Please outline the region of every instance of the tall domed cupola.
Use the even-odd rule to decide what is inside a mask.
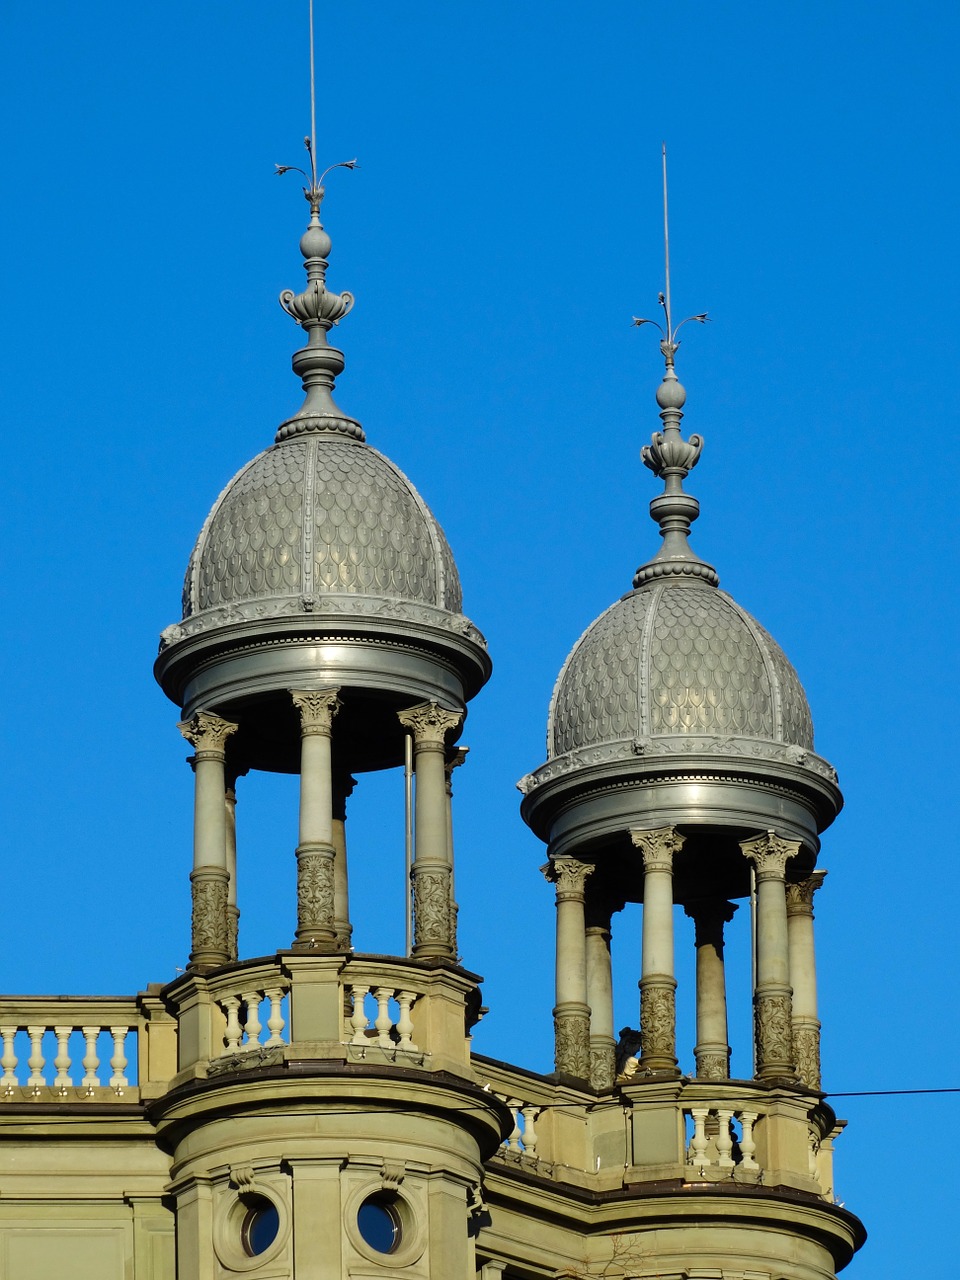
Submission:
[[[638,1067],[644,1076],[678,1075],[674,1024],[673,909],[678,903],[695,919],[698,953],[696,1076],[721,1080],[731,1073],[723,986],[722,933],[742,898],[756,911],[756,1071],[761,1082],[788,1080],[819,1088],[818,1027],[811,983],[812,934],[787,962],[786,891],[802,894],[808,921],[820,836],[843,804],[834,769],[814,752],[810,709],[797,675],[778,644],[750,614],[720,588],[717,572],[693,551],[688,534],[700,508],[683,483],[701,456],[702,438],[680,433],[686,394],[674,371],[677,340],[670,313],[668,260],[661,347],[666,369],[656,396],[663,426],[642,451],[643,462],[664,484],[650,508],[663,540],[656,554],[635,572],[631,590],[608,608],[579,638],[560,671],[548,712],[547,761],[521,781],[523,819],[548,846],[547,875],[557,889],[557,1070],[603,1088],[614,1084],[617,1055],[613,1027],[610,946],[611,916],[629,902],[643,902],[643,954]],[[791,1008],[789,982],[798,991]]]
[[[188,717],[214,703],[239,726],[230,749],[250,767],[287,771],[298,769],[298,752],[284,747],[293,715],[287,690],[304,683],[329,682],[342,688],[339,737],[353,739],[352,769],[378,768],[403,758],[396,710],[412,700],[462,707],[489,678],[490,664],[482,634],[462,613],[462,595],[456,567],[443,530],[411,482],[395,464],[368,444],[359,422],[343,413],[333,400],[334,381],[345,365],[342,353],[328,343],[328,333],[354,305],[350,293],[333,294],[325,284],[331,242],[318,217],[324,189],[318,182],[306,190],[312,213],[300,245],[308,278],[304,291],[281,293],[281,305],[307,333],[307,344],[292,357],[307,396],[299,411],[280,425],[273,444],[241,469],[220,495],[203,525],[190,558],[184,582],[182,620],[164,630],[155,670],[162,688]]]

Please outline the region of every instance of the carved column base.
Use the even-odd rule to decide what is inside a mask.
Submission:
[[[329,951],[336,950],[336,933],[334,919],[334,850],[332,845],[303,844],[297,850],[298,878],[297,882],[298,900],[298,926],[293,944],[293,948]]]
[[[820,1046],[820,1024],[818,1019],[798,1017],[793,1019],[793,1041],[797,1075],[801,1083],[811,1090],[821,1091]]]
[[[335,950],[342,952],[352,952],[352,925],[341,921],[336,921],[334,926],[335,930]]]
[[[228,949],[231,961],[237,961],[239,953],[238,949],[239,937],[239,922],[240,912],[238,906],[228,903],[227,912]]]
[[[590,1050],[590,1084],[597,1090],[607,1089],[613,1086],[615,1079],[616,1043],[612,1037],[598,1036],[590,1036],[589,1042]]]
[[[678,1074],[676,1052],[676,1023],[675,1002],[676,980],[670,976],[653,974],[643,978],[640,983],[641,1054],[640,1069],[645,1072],[666,1072],[674,1075]]]
[[[417,958],[439,957],[455,960],[457,955],[456,932],[456,913],[451,894],[452,878],[450,867],[442,863],[414,864],[412,876],[414,905],[414,938],[413,955]]]
[[[782,1079],[793,1081],[796,1077],[793,1042],[791,987],[771,987],[758,991],[755,998],[755,1031],[757,1051],[757,1079],[771,1081]]]
[[[557,1072],[586,1081],[590,1079],[591,1063],[589,1024],[590,1010],[587,1004],[569,1002],[554,1007],[555,1047],[555,1065]]]
[[[190,968],[206,968],[217,967],[230,962],[228,915],[228,872],[217,868],[201,868],[191,873],[192,907],[192,948],[189,961]]]
[[[698,1044],[695,1048],[696,1072],[696,1078],[700,1080],[724,1080],[729,1079],[730,1062],[730,1051],[729,1046],[722,1044]]]

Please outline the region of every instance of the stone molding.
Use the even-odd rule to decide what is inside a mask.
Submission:
[[[177,726],[182,735],[195,749],[195,761],[210,759],[224,761],[226,739],[238,730],[238,725],[210,712],[199,711],[190,720],[179,722]]]
[[[630,829],[631,842],[641,851],[645,872],[672,872],[674,855],[681,850],[686,838],[679,834],[674,827],[666,827],[650,831]]]
[[[331,735],[333,719],[344,704],[338,699],[339,686],[318,690],[290,691],[290,696],[300,715],[302,737],[313,734]]]
[[[787,861],[799,853],[802,845],[799,841],[788,841],[777,835],[774,830],[769,831],[739,843],[745,859],[753,863],[758,881],[773,879],[784,881]]]
[[[457,727],[463,719],[463,712],[449,710],[434,702],[429,702],[397,713],[402,726],[411,730],[413,734],[415,745],[418,749],[429,748],[444,748],[446,734]]]
[[[827,874],[826,870],[816,870],[806,879],[796,882],[790,882],[786,884],[786,904],[788,916],[805,915],[813,916],[813,896],[822,885]]]

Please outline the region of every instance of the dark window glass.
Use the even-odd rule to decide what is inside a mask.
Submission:
[[[257,1256],[265,1252],[275,1241],[279,1231],[280,1222],[278,1210],[274,1204],[264,1199],[251,1208],[245,1217],[242,1232],[243,1247],[248,1255]]]
[[[389,1253],[399,1244],[400,1230],[399,1219],[391,1206],[379,1200],[372,1198],[365,1201],[360,1207],[357,1220],[360,1233],[365,1242],[373,1249],[382,1253]]]

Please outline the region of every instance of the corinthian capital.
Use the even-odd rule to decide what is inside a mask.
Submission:
[[[596,868],[591,864],[585,864],[568,857],[560,857],[546,864],[541,870],[547,880],[555,884],[558,901],[570,898],[583,899],[586,880]]]
[[[212,713],[200,711],[191,720],[180,722],[178,728],[183,736],[195,749],[199,757],[218,757],[223,759],[225,752],[225,741],[239,726]]]
[[[813,897],[815,893],[821,886],[827,874],[826,870],[816,870],[805,880],[786,884],[786,899],[788,916],[793,915],[813,915]]]
[[[331,733],[333,717],[337,714],[342,705],[338,697],[339,688],[328,688],[323,690],[291,691],[291,697],[300,714],[302,735],[323,734],[327,735]]]
[[[463,713],[449,710],[432,701],[398,713],[400,724],[412,731],[416,745],[443,746],[447,732],[457,727],[463,718]]]
[[[752,862],[756,870],[758,880],[769,879],[784,879],[787,860],[800,852],[801,842],[784,840],[771,829],[758,836],[739,843],[745,857]]]
[[[641,852],[645,871],[672,871],[673,856],[680,851],[686,840],[672,826],[650,831],[631,829],[630,834],[632,842]]]

